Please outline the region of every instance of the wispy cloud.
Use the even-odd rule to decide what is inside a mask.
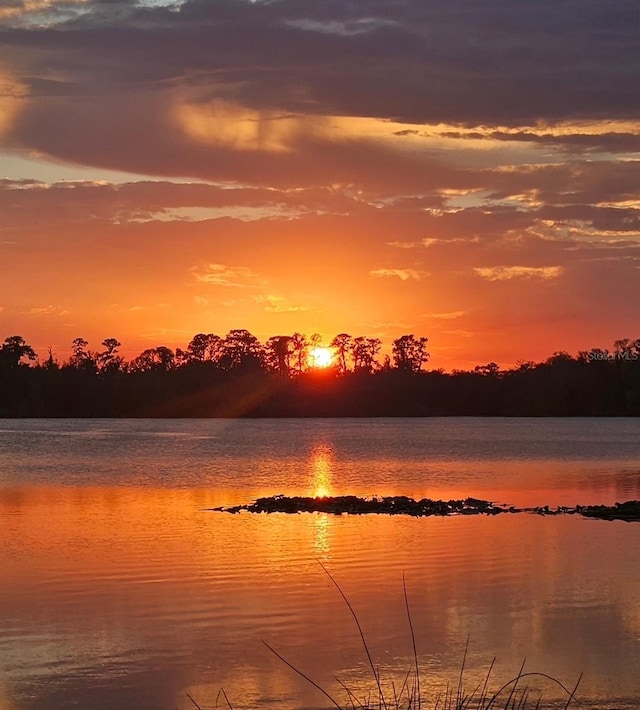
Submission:
[[[245,288],[256,287],[262,284],[263,280],[257,273],[246,267],[238,266],[232,266],[216,263],[210,263],[202,267],[192,267],[190,270],[197,282],[218,286]]]
[[[300,305],[294,304],[284,297],[276,295],[267,295],[265,296],[258,296],[254,299],[259,303],[264,304],[264,311],[270,313],[284,313],[301,312],[309,310],[308,307]]]
[[[378,278],[396,277],[403,281],[416,280],[420,280],[429,275],[428,272],[412,269],[379,269],[368,272],[371,277]]]
[[[547,280],[558,278],[564,273],[564,268],[560,266],[532,267],[524,266],[494,266],[492,267],[481,267],[473,268],[473,272],[482,278],[491,281],[504,281],[521,278],[527,279],[536,278]]]
[[[68,310],[63,309],[59,306],[51,305],[46,305],[48,306],[32,307],[23,312],[27,315],[36,316],[50,315],[54,315],[63,316],[68,315]],[[0,311],[3,310],[0,306]]]
[[[0,21],[17,26],[42,26],[64,21],[78,14],[83,5],[90,6],[87,0],[27,0],[23,2],[12,2],[4,3],[8,7],[0,7]]]
[[[427,313],[422,315],[423,318],[431,319],[444,320],[450,320],[459,318],[465,315],[466,311],[462,310],[457,311],[445,312]]]
[[[625,261],[640,262],[640,256],[628,255],[622,255],[618,256],[611,256],[595,257],[582,259],[583,262],[618,262]]]
[[[399,241],[393,241],[391,242],[387,242],[387,245],[403,249],[410,249],[414,248],[418,246],[419,242]]]

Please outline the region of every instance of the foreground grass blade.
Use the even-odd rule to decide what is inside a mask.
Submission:
[[[417,710],[421,710],[421,699],[420,678],[417,649],[414,630],[410,612],[406,583],[405,574],[403,570],[403,590],[406,612],[409,625],[412,644],[415,669],[415,687],[417,706]]]
[[[359,632],[369,664],[371,668],[379,693],[379,697],[383,707],[388,710],[383,691],[379,675],[374,664],[361,626],[358,618],[350,602],[337,582],[322,562],[318,559],[317,561],[336,588],[345,602],[355,622]]]
[[[231,704],[225,691],[224,688],[221,688],[216,698],[216,708],[220,697],[220,695],[222,695],[229,709],[230,710],[234,710],[232,705]],[[195,703],[192,698],[190,698],[194,703],[195,705]]]
[[[341,707],[334,698],[317,683],[304,673],[289,662],[266,642],[262,639],[262,643],[278,658],[290,668],[327,697],[332,704],[339,710],[343,710]]]

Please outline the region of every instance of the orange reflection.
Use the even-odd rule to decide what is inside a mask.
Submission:
[[[325,443],[314,445],[311,458],[312,476],[312,491],[311,495],[315,497],[326,497],[332,495],[331,489],[332,485],[332,475],[334,464],[334,455],[331,446]]]
[[[312,479],[311,485],[312,497],[326,497],[332,495],[332,483],[334,463],[334,452],[330,445],[323,442],[314,446],[311,457]],[[325,560],[329,560],[331,549],[331,530],[333,522],[332,517],[326,514],[314,514],[313,518],[314,548],[315,556]]]
[[[292,684],[290,672],[266,653],[259,639],[277,639],[279,648],[291,650],[304,669],[342,698],[332,678],[334,669],[355,688],[362,680],[361,645],[341,600],[315,561],[333,558],[330,566],[368,629],[374,652],[387,654],[383,677],[401,680],[410,664],[401,576],[405,570],[423,668],[433,664],[425,690],[441,691],[447,679],[458,677],[465,639],[470,636],[474,650],[467,659],[470,678],[482,680],[489,659],[497,654],[508,680],[525,653],[531,670],[552,670],[561,680],[574,679],[584,666],[591,670],[582,687],[586,696],[605,695],[614,682],[620,693],[637,693],[634,669],[638,656],[628,652],[638,632],[636,529],[623,524],[523,515],[417,519],[402,516],[226,515],[203,511],[218,494],[214,491],[191,489],[33,487],[0,489],[0,554],[4,574],[0,576],[0,623],[15,625],[17,642],[4,641],[2,662],[25,668],[25,687],[34,688],[31,677],[49,677],[55,667],[71,678],[74,667],[103,668],[106,660],[129,658],[132,670],[143,677],[148,664],[161,657],[168,693],[186,710],[185,684],[203,707],[213,706],[222,684],[236,707],[257,707],[263,698],[277,698],[283,710],[317,702],[313,690]],[[323,443],[313,448],[308,458],[314,478],[307,490],[336,490],[335,453]],[[0,683],[0,710],[14,708],[4,700],[13,689]],[[82,684],[70,687],[69,692],[84,701]],[[121,707],[134,707],[123,688]],[[603,647],[613,662],[601,665]],[[243,501],[249,497],[243,491],[232,493]],[[212,659],[209,665],[197,665],[200,658]],[[607,569],[607,575],[594,574],[593,569]],[[45,698],[48,686],[39,686]]]
[[[331,540],[332,516],[325,513],[314,514],[313,524],[314,538],[314,551],[316,557],[326,561],[330,558],[331,548]]]

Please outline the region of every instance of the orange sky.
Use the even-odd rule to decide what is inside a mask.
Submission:
[[[611,346],[614,339],[639,337],[640,197],[639,46],[636,8],[590,0],[569,0],[554,13],[542,1],[519,5],[501,0],[481,10],[461,0],[344,3],[303,0],[145,1],[37,0],[0,9],[0,321],[0,338],[19,333],[45,358],[49,345],[60,358],[68,357],[71,340],[81,335],[97,350],[105,337],[118,337],[128,358],[153,345],[185,346],[195,333],[247,328],[260,338],[297,331],[322,334],[327,342],[340,331],[390,341],[404,333],[429,336],[430,366],[448,369],[495,361],[506,367],[521,359],[543,359],[555,351]]]

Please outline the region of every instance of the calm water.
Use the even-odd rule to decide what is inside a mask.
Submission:
[[[457,678],[468,637],[467,677],[470,691],[496,655],[495,687],[514,676],[526,656],[526,669],[552,674],[570,686],[585,672],[578,697],[588,707],[640,708],[640,524],[526,515],[430,519],[309,515],[235,516],[206,511],[208,507],[252,500],[262,494],[402,494],[443,498],[474,496],[518,505],[611,503],[640,497],[640,421],[626,419],[554,420],[520,419],[233,421],[205,420],[66,421],[0,420],[0,710],[183,709],[191,707],[188,692],[205,708],[214,707],[220,687],[224,687],[235,708],[321,708],[328,702],[267,650],[262,639],[347,704],[335,676],[364,696],[373,684],[350,612],[316,561],[321,560],[337,578],[357,612],[384,680],[400,682],[413,661],[401,582],[405,572],[425,691],[433,696]],[[557,689],[544,685],[545,697],[558,697]]]

